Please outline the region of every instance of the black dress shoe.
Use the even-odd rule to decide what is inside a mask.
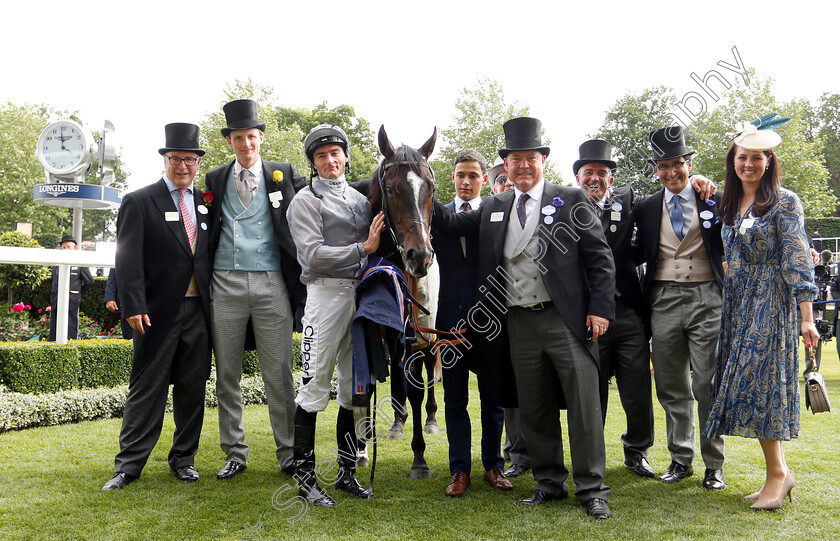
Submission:
[[[288,465],[279,469],[284,474],[293,477],[296,472],[296,468],[295,467],[294,462],[293,462]]]
[[[568,495],[553,496],[537,488],[531,498],[520,500],[516,502],[521,505],[531,506],[535,506],[544,504],[549,501],[556,500],[560,500],[565,499]]]
[[[626,466],[632,468],[635,473],[641,476],[651,478],[655,477],[655,472],[650,465],[646,457],[640,456],[635,457],[627,457],[624,462]]]
[[[199,475],[192,465],[183,466],[176,469],[175,473],[177,477],[180,481],[187,482],[195,482],[199,480]]]
[[[110,480],[106,482],[102,489],[103,491],[107,491],[119,489],[123,488],[138,478],[135,476],[131,475],[124,472],[117,472]]]
[[[222,480],[229,479],[234,477],[239,474],[244,472],[248,467],[244,464],[240,463],[236,461],[227,461],[222,469],[217,473],[217,479]]]
[[[514,463],[508,469],[504,471],[504,476],[508,478],[515,478],[530,470],[530,468],[519,465]]]
[[[685,478],[693,476],[693,468],[690,466],[685,466],[673,461],[672,462],[667,472],[659,476],[658,480],[668,483],[672,483],[680,481]]]
[[[727,488],[724,479],[723,469],[706,469],[702,486],[708,490],[721,490]]]
[[[610,518],[611,514],[610,508],[608,506],[606,500],[599,498],[592,498],[586,502],[585,506],[587,515],[598,520],[605,520]]]

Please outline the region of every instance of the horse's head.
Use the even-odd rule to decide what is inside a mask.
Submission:
[[[430,138],[417,150],[404,145],[395,149],[389,140],[383,125],[379,130],[378,143],[384,159],[374,174],[369,191],[369,199],[374,212],[381,210],[385,213],[386,227],[396,249],[401,254],[403,268],[410,274],[417,277],[425,276],[434,254],[431,244],[430,227],[435,186],[433,171],[427,161],[435,146],[437,133],[436,127]]]

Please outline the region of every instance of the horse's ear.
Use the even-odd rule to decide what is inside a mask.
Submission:
[[[387,159],[391,158],[394,154],[395,150],[388,137],[383,124],[380,128],[378,134],[378,138],[379,148],[384,157]]]
[[[418,151],[427,159],[430,157],[433,152],[436,143],[437,133],[437,127],[435,127],[432,135],[423,145]]]

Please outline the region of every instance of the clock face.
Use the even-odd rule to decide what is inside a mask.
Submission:
[[[87,160],[87,141],[81,127],[74,122],[66,121],[61,121],[50,124],[39,136],[37,155],[43,166],[49,171],[55,174],[64,174],[72,172]]]

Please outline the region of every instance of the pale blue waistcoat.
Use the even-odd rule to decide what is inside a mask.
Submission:
[[[228,180],[222,207],[222,228],[219,242],[215,255],[214,270],[260,271],[281,271],[281,256],[279,247],[276,241],[265,184],[260,177],[254,199],[246,209],[238,197],[231,167],[231,175]]]

